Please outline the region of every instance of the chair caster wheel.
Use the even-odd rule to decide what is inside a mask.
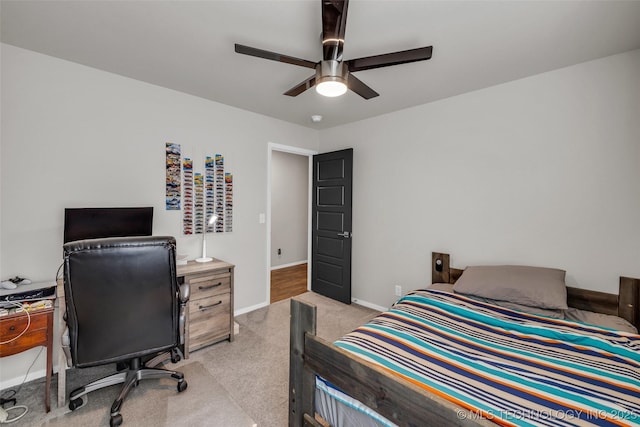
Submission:
[[[75,410],[83,405],[83,401],[82,398],[79,398],[71,400],[70,401],[68,406],[71,411],[73,411]]]
[[[110,427],[115,427],[120,426],[123,422],[123,418],[121,414],[119,414],[111,416],[110,421]]]
[[[171,357],[171,361],[172,363],[176,363],[180,361],[181,359],[180,353],[174,348],[175,349],[172,349],[170,353]]]
[[[183,381],[178,382],[177,386],[177,390],[179,393],[184,391],[186,390],[188,386],[187,382],[183,380]]]

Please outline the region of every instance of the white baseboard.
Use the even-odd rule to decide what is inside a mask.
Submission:
[[[20,385],[24,382],[28,382],[37,379],[46,377],[46,368],[37,370],[30,372],[25,379],[24,375],[20,375],[20,376],[0,381],[0,390],[4,390],[8,388],[13,388]]]
[[[362,306],[382,312],[389,310],[389,307],[384,307],[365,301],[356,298],[352,298],[352,302]]]
[[[306,260],[301,260],[303,261],[299,261],[291,263],[279,265],[271,267],[271,270],[275,270],[285,268],[291,267],[299,265],[308,263],[308,261]]]
[[[236,316],[250,312],[267,306],[270,304],[266,302],[262,302],[264,303],[260,303],[253,306],[247,307],[237,310],[234,311],[234,316]]]

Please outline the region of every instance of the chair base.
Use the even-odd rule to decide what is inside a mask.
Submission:
[[[184,379],[184,375],[181,372],[147,366],[142,363],[140,358],[130,360],[130,367],[125,371],[116,373],[89,383],[72,391],[69,396],[69,409],[73,411],[83,406],[83,402],[82,397],[91,392],[97,390],[117,384],[123,384],[119,393],[112,405],[110,415],[110,426],[114,427],[122,424],[122,417],[120,413],[121,408],[125,399],[132,388],[137,386],[140,380],[146,379],[163,378],[174,378],[177,382],[177,391],[181,392],[187,389],[187,383]]]

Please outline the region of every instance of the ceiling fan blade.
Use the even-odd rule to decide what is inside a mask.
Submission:
[[[353,75],[349,73],[347,84],[348,88],[359,95],[365,99],[370,99],[379,96],[379,94]]]
[[[285,92],[284,95],[292,96],[293,97],[297,96],[315,85],[316,77],[314,74],[313,76],[305,80],[304,81]]]
[[[385,54],[366,57],[345,61],[349,71],[353,72],[390,66],[431,59],[433,47],[431,46],[419,48]]]
[[[260,49],[238,44],[235,44],[235,52],[238,53],[261,58],[291,64],[314,69],[316,68],[317,63],[298,58],[280,54]]]
[[[346,26],[348,4],[348,0],[322,0],[322,33],[323,55],[323,60],[342,60],[342,55]]]

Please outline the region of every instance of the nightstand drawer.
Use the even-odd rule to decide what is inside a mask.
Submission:
[[[210,297],[211,296],[230,292],[231,275],[227,272],[222,274],[198,276],[189,279],[188,281],[190,288],[190,299],[193,300]]]
[[[45,313],[32,312],[30,315],[30,324],[25,312],[18,315],[13,315],[2,318],[0,318],[0,343],[14,338],[22,332],[27,326],[29,323],[29,331],[42,330],[47,330],[47,318]]]
[[[16,354],[34,347],[46,343],[48,334],[47,329],[31,330],[31,328],[18,339],[0,345],[0,357]],[[7,341],[5,338],[1,342]]]
[[[0,345],[0,357],[16,354],[39,345],[46,345],[48,339],[49,329],[49,318],[52,314],[52,309],[40,311],[35,311],[30,313],[30,324],[26,312],[1,318],[0,323],[0,342],[5,343]],[[24,330],[29,325],[28,330]]]
[[[202,347],[212,344],[221,340],[230,338],[231,328],[230,293],[222,294],[189,302],[189,351],[193,351]]]

